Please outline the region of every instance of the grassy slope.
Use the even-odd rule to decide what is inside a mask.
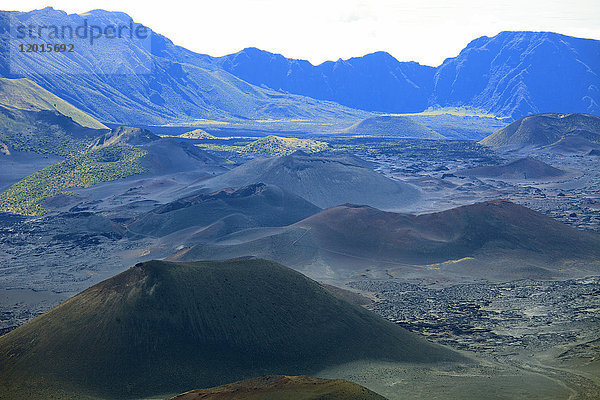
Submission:
[[[428,342],[362,308],[333,295],[317,283],[290,269],[266,260],[247,260],[203,263],[181,263],[153,261],[140,264],[75,296],[59,306],[0,338],[0,383],[0,397],[25,398],[32,393],[53,393],[66,387],[110,398],[130,398],[168,393],[180,393],[195,388],[209,387],[256,376],[280,373],[292,375],[311,374],[325,367],[360,359],[374,359],[422,362],[463,359],[457,354]]]
[[[14,151],[65,156],[84,150],[93,139],[106,132],[108,128],[94,118],[44,89],[27,79],[14,79],[0,78],[0,149],[7,155]]]
[[[263,399],[278,400],[385,400],[385,398],[355,383],[339,379],[332,380],[316,378],[307,376],[266,376],[257,378],[208,389],[195,390],[176,396],[169,400],[259,400]]]
[[[242,154],[251,154],[277,156],[282,156],[291,154],[296,151],[301,150],[307,153],[314,153],[332,149],[327,142],[317,140],[292,137],[283,137],[271,135],[257,139],[246,144],[249,139],[242,140],[241,143],[231,144],[220,144],[219,141],[226,142],[221,138],[214,137],[208,134],[196,137],[182,136],[188,133],[179,136],[194,139],[211,139],[215,141],[211,143],[202,143],[195,145],[203,149]]]
[[[47,212],[41,205],[44,199],[60,194],[68,194],[67,189],[77,187],[88,187],[100,182],[113,180],[143,172],[145,168],[139,163],[147,151],[129,146],[122,146],[101,149],[89,152],[79,153],[62,161],[42,169],[16,183],[4,192],[0,193],[0,210],[25,215],[41,215]]]
[[[6,106],[28,111],[33,111],[48,110],[57,112],[73,119],[73,121],[85,127],[96,129],[107,129],[106,126],[88,114],[78,109],[62,99],[46,90],[30,80],[25,78],[19,79],[0,78],[0,104]]]
[[[52,111],[28,111],[7,107],[0,105],[0,142],[6,146],[8,154],[13,151],[30,152],[41,154],[50,154],[65,156],[75,152],[84,150],[92,139],[106,131],[87,128],[75,123],[70,118]]]

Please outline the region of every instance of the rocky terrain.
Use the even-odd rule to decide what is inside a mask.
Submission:
[[[545,281],[525,280],[496,284],[486,282],[452,285],[429,281],[384,280],[370,281],[366,280],[349,282],[349,286],[376,300],[368,307],[379,314],[413,332],[419,332],[435,342],[447,345],[505,365],[511,365],[556,379],[571,390],[575,398],[592,399],[600,393],[598,345],[600,326],[600,277],[595,277],[562,281]]]

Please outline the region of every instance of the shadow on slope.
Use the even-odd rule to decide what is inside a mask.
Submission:
[[[161,206],[135,219],[128,227],[129,231],[147,236],[160,237],[191,228],[197,231],[210,229],[212,233],[204,232],[206,237],[216,237],[246,228],[265,226],[285,226],[295,223],[320,211],[318,207],[300,197],[287,192],[276,186],[259,183],[239,188],[230,188],[207,194],[198,194],[177,200]],[[217,227],[218,222],[223,226]]]

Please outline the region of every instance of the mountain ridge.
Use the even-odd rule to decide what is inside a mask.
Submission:
[[[27,78],[103,122],[127,125],[152,125],[169,123],[175,120],[192,122],[199,119],[231,120],[305,118],[311,119],[354,118],[368,115],[364,111],[354,110],[332,102],[321,101],[303,96],[284,94],[252,85],[215,66],[208,56],[197,54],[173,44],[169,39],[150,30],[149,38],[144,40],[122,39],[108,43],[97,41],[92,48],[81,43],[80,49],[68,56],[58,53],[47,53],[45,63],[39,63],[24,57],[11,57],[18,40],[10,36],[10,24],[42,26],[54,25],[77,26],[85,19],[89,25],[129,24],[130,18],[125,13],[94,10],[84,14],[71,14],[50,8],[28,12],[7,12],[0,16],[0,36],[4,44],[0,49],[0,76],[15,78]]]
[[[417,112],[427,108],[427,94],[431,88],[434,68],[421,65],[415,62],[399,62],[387,52],[377,52],[338,61],[327,61],[315,66],[305,60],[288,59],[281,55],[254,48],[247,48],[239,52],[215,59],[215,64],[249,82],[259,85],[263,84],[276,90],[306,95],[310,97],[337,102],[350,107],[371,111],[392,112],[400,110],[407,112]]]
[[[130,43],[121,43],[119,49],[109,49],[125,59],[139,59],[137,64],[100,62],[89,52],[85,54],[86,60],[69,61],[74,67],[95,73],[94,78],[85,80],[63,74],[63,82],[50,76],[59,64],[59,58],[43,65],[18,65],[20,72],[17,77],[27,77],[101,121],[132,125],[134,121],[146,125],[202,119],[234,120],[279,119],[358,119],[368,117],[370,112],[399,113],[416,113],[429,108],[466,107],[503,118],[516,119],[529,114],[545,112],[567,112],[600,113],[600,61],[600,41],[573,37],[550,32],[504,31],[492,37],[483,36],[473,40],[455,57],[448,58],[438,67],[425,66],[414,62],[400,62],[386,52],[377,52],[345,60],[329,61],[316,65],[254,48],[247,48],[236,53],[220,57],[199,54],[175,45],[166,37],[153,33],[150,48]],[[42,25],[49,20],[70,24],[84,17],[102,23],[127,19],[127,14],[96,10],[82,15],[70,14],[48,8],[30,13],[12,13],[11,18]],[[0,56],[0,76],[10,76],[6,49]],[[152,71],[151,75],[135,74],[140,65]],[[98,53],[112,54],[106,49],[97,49]],[[5,15],[0,27],[9,24]]]
[[[455,57],[446,59],[436,71],[432,102],[441,106],[468,105],[485,110],[491,113],[516,119],[526,115],[547,112],[576,112],[596,114],[600,113],[600,94],[597,90],[600,80],[600,40],[577,38],[551,32],[505,31],[491,37],[483,36],[472,41]]]
[[[356,108],[386,113],[419,112],[431,107],[468,107],[502,117],[517,119],[526,115],[543,112],[581,112],[595,114],[600,113],[600,95],[596,89],[600,84],[600,40],[578,38],[551,32],[504,31],[492,37],[484,36],[474,39],[465,46],[457,56],[448,58],[438,67],[423,66],[415,62],[400,62],[386,52],[377,52],[357,57],[314,65],[304,60],[288,59],[283,56],[254,48],[249,48],[216,59],[216,64],[241,78],[258,85],[263,84],[274,89],[330,100]],[[369,84],[374,87],[355,92],[351,91]],[[354,82],[350,92],[345,82]],[[251,61],[257,66],[254,71]]]

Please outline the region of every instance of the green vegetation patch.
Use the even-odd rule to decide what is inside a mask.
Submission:
[[[327,150],[329,146],[327,143],[310,139],[303,139],[291,137],[280,137],[278,136],[271,135],[259,139],[243,147],[240,152],[245,153],[262,154],[282,156],[290,154],[298,150],[301,150],[308,153],[312,153]]]
[[[68,117],[49,111],[28,111],[7,108],[0,105],[0,141],[11,151],[32,152],[40,154],[52,154],[60,156],[68,156],[74,153],[84,151],[94,138],[100,135],[106,131],[83,127],[75,123]]]
[[[11,108],[15,108],[27,111],[35,111],[46,110],[55,111],[65,116],[69,117],[76,123],[84,127],[95,129],[107,129],[107,127],[93,117],[43,88],[34,82],[26,78],[16,79],[0,78],[0,104]]]
[[[141,160],[148,152],[132,146],[119,146],[106,148],[77,154],[67,159],[40,170],[16,183],[0,195],[0,210],[13,213],[34,216],[45,214],[48,210],[44,209],[41,204],[45,199],[59,194],[72,195],[67,189],[78,187],[88,187],[101,182],[110,181],[140,173],[145,172],[146,168],[142,166]]]
[[[199,143],[195,145],[201,148],[210,151],[222,152],[233,155],[238,154],[249,154],[279,156],[289,155],[298,150],[301,150],[307,153],[315,153],[328,150],[332,150],[327,142],[318,140],[292,137],[282,137],[273,135],[269,135],[250,142],[248,142],[248,138],[243,137],[235,138],[218,138],[210,143]]]
[[[218,138],[212,135],[201,129],[196,129],[184,133],[179,135],[178,136],[178,137],[188,139],[210,139],[208,140],[218,139]]]

